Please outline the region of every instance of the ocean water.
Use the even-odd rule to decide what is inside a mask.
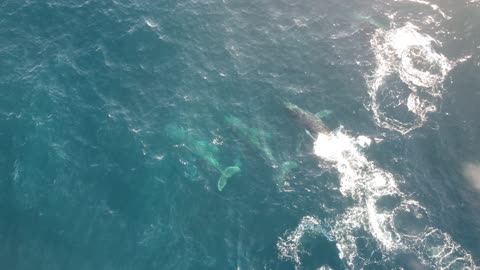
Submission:
[[[472,0],[237,1],[67,0],[2,0],[0,10],[0,270],[129,269],[480,269],[480,1]],[[287,111],[284,102],[291,102],[321,118],[331,131],[313,135]]]

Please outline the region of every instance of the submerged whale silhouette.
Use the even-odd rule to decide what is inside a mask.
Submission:
[[[221,175],[217,183],[217,187],[219,191],[223,190],[227,184],[230,178],[239,173],[241,170],[237,161],[235,165],[224,168],[216,158],[216,155],[219,151],[218,147],[207,140],[200,134],[188,130],[180,126],[171,124],[166,126],[166,133],[170,138],[183,145],[195,155],[206,161],[209,165],[216,169]]]
[[[273,153],[269,143],[271,135],[263,130],[252,127],[247,126],[242,120],[236,117],[230,115],[225,117],[225,121],[228,126],[244,141],[254,149],[258,151],[271,167],[275,169],[275,174],[274,178],[277,183],[282,183],[286,181],[291,171],[298,167],[298,164],[294,161],[284,161],[280,163],[278,161],[275,157]]]

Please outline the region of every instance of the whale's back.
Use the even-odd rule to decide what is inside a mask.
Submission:
[[[326,133],[330,132],[330,131],[321,119],[316,116],[310,112],[304,110],[300,108],[296,105],[291,103],[285,103],[286,107],[291,114],[311,133],[316,135],[320,133]]]

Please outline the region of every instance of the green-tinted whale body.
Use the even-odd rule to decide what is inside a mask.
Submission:
[[[276,165],[276,161],[269,146],[267,142],[270,136],[269,134],[262,130],[254,128],[249,127],[243,122],[239,118],[232,116],[226,116],[225,121],[230,128],[231,128],[245,140],[248,144],[252,145],[255,149],[259,150],[262,154],[272,165]]]
[[[232,167],[228,167],[224,170],[223,171],[221,176],[218,181],[217,186],[218,190],[221,191],[223,190],[227,183],[229,178],[238,173],[239,171],[240,173],[240,168],[236,166],[230,166]]]
[[[240,137],[255,149],[261,153],[262,155],[272,167],[276,169],[276,173],[274,177],[277,182],[284,182],[287,178],[291,170],[299,166],[295,161],[286,161],[279,165],[273,154],[268,142],[270,138],[270,134],[262,130],[255,128],[249,127],[242,121],[238,118],[233,116],[226,116],[225,121],[229,127],[233,129]]]
[[[166,128],[166,134],[171,138],[180,143],[184,144],[192,153],[206,161],[210,165],[220,172],[221,174],[217,184],[218,190],[221,191],[224,189],[229,179],[240,171],[239,166],[233,166],[223,169],[215,157],[215,153],[220,152],[217,146],[205,140],[202,140],[199,135],[189,131],[182,127],[174,125],[168,125]]]

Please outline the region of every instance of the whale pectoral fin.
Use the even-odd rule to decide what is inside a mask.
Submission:
[[[224,189],[228,182],[229,178],[240,172],[240,167],[236,166],[230,166],[232,167],[228,167],[222,171],[222,174],[218,181],[217,186],[218,190],[221,191]]]
[[[316,113],[315,116],[320,119],[323,119],[329,117],[332,113],[333,115],[333,111],[331,110],[323,110],[321,111]]]
[[[305,133],[313,140],[315,141],[316,140],[312,134],[306,129],[305,128]]]

